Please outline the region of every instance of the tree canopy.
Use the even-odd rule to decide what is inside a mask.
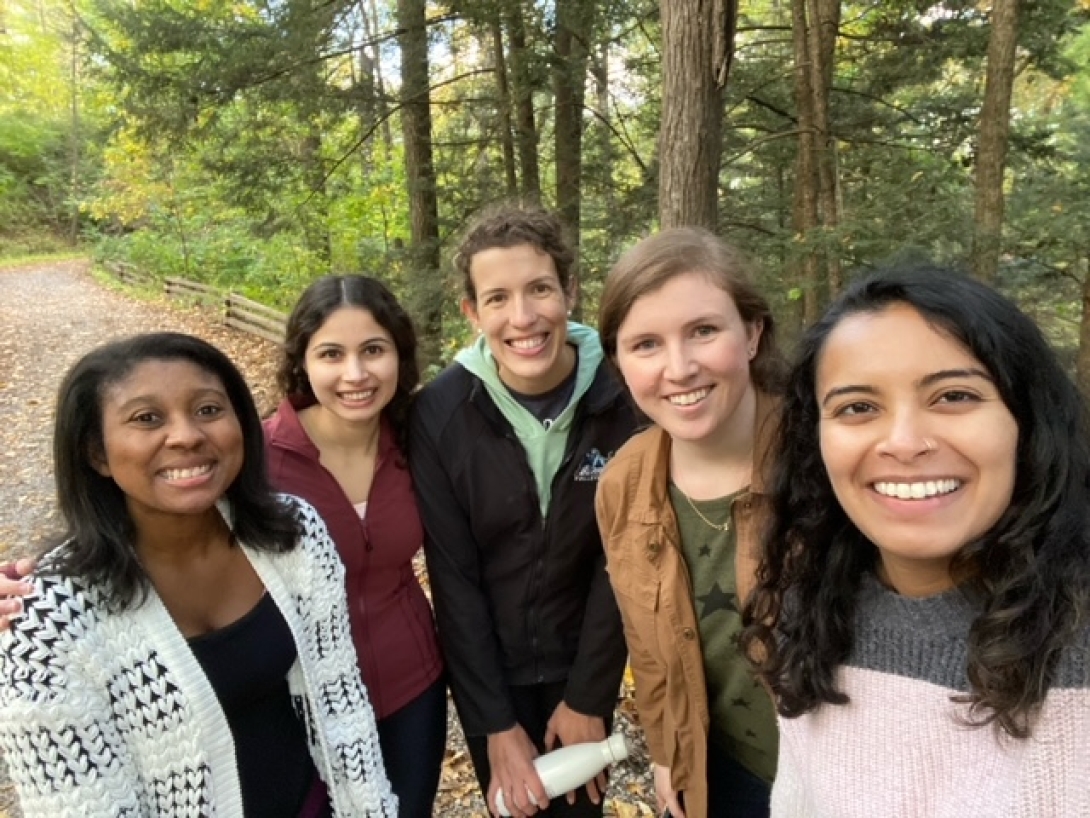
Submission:
[[[974,249],[993,242],[996,282],[1040,310],[1057,343],[1077,350],[1087,274],[1085,147],[1090,127],[1088,0],[907,1],[757,0],[753,3],[634,0],[137,0],[3,0],[0,23],[0,239],[14,247],[79,236],[103,255],[126,258],[154,274],[184,274],[286,306],[310,278],[329,271],[362,271],[383,278],[407,301],[429,340],[428,361],[440,364],[465,340],[449,252],[473,214],[501,198],[535,201],[558,210],[579,248],[582,307],[592,317],[603,277],[624,246],[664,224],[704,222],[755,257],[763,283],[789,325],[810,320],[849,275],[892,257],[925,255],[969,268]],[[1005,1],[1012,10],[1008,104],[988,103],[989,70],[998,71],[999,14]]]

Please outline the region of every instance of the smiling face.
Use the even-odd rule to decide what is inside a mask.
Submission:
[[[567,313],[571,306],[571,299],[561,286],[553,258],[528,244],[505,248],[492,248],[475,253],[469,265],[476,298],[462,300],[462,310],[468,319],[485,337],[497,365],[500,379],[511,389],[524,394],[541,394],[559,385],[572,370],[575,360],[574,352],[567,344]]]
[[[93,460],[97,472],[114,480],[125,495],[129,511],[138,528],[164,515],[195,515],[208,512],[227,491],[240,472],[244,459],[243,434],[236,414],[220,378],[190,362],[149,360],[134,367],[127,377],[105,390],[102,400],[102,427],[103,451]]]
[[[950,561],[966,544],[990,530],[1010,503],[1015,481],[1018,426],[986,368],[959,342],[929,324],[915,309],[901,303],[875,313],[858,313],[845,318],[831,331],[818,361],[816,379],[821,453],[835,494],[848,517],[879,550],[885,579],[902,594],[920,596],[939,592],[951,586]]]
[[[395,394],[398,385],[399,357],[392,335],[375,320],[371,312],[363,308],[347,306],[335,310],[311,337],[305,352],[305,368],[310,385],[321,409],[340,421],[352,424],[370,424],[376,422]]]
[[[762,327],[744,322],[731,296],[700,271],[677,275],[662,286],[636,299],[618,328],[616,363],[638,407],[676,441],[702,442],[733,433],[735,423],[748,424],[747,433],[752,433],[752,414],[738,411],[745,401],[753,401],[754,389],[750,374],[750,362],[756,352]]]

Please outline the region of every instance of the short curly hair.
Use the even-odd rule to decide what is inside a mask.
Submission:
[[[558,217],[541,208],[507,203],[485,211],[470,227],[453,257],[454,266],[462,277],[466,297],[471,301],[476,302],[476,291],[470,270],[473,257],[486,250],[530,245],[553,258],[560,285],[564,292],[569,292],[576,263],[576,255],[564,236],[563,226]]]

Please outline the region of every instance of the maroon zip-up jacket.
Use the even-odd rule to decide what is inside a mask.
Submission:
[[[408,467],[396,444],[392,428],[383,419],[376,465],[364,522],[332,474],[321,465],[319,452],[300,423],[297,413],[314,400],[284,400],[264,425],[270,479],[277,490],[299,496],[315,507],[325,522],[345,567],[351,629],[362,674],[377,718],[384,718],[412,701],[441,676],[443,668],[431,609],[413,569],[412,561],[424,538]]]

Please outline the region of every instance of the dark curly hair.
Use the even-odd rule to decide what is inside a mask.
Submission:
[[[469,229],[454,255],[454,266],[462,276],[466,297],[471,301],[476,302],[476,289],[470,273],[472,259],[477,254],[490,249],[530,245],[553,259],[560,285],[565,294],[570,292],[576,258],[574,252],[564,236],[563,227],[558,217],[538,207],[506,203],[485,211]]]
[[[367,310],[378,324],[390,334],[398,355],[398,381],[394,396],[383,411],[393,428],[402,452],[406,451],[408,416],[413,394],[419,384],[420,376],[417,358],[417,339],[411,318],[386,286],[374,278],[356,274],[326,276],[313,281],[301,295],[288,319],[285,339],[277,375],[277,384],[286,397],[302,396],[313,398],[314,393],[304,368],[306,351],[313,336],[335,311],[343,307],[352,307]]]
[[[1086,415],[1082,399],[1035,324],[1008,300],[980,282],[936,266],[918,265],[882,270],[854,283],[803,337],[786,395],[772,479],[772,515],[755,591],[746,604],[742,645],[775,695],[780,715],[793,718],[826,704],[844,704],[848,697],[835,686],[836,670],[851,654],[856,596],[864,574],[876,569],[877,551],[849,519],[835,497],[819,451],[816,371],[827,339],[840,322],[852,315],[878,312],[897,304],[909,305],[937,329],[962,344],[985,366],[1018,426],[1016,476],[1010,505],[989,531],[963,546],[952,562],[952,576],[980,609],[969,634],[967,674],[971,692],[959,699],[970,704],[967,720],[973,725],[997,724],[1012,737],[1027,738],[1035,713],[1052,685],[1060,653],[1086,625],[1090,602],[1090,470]]]
[[[294,548],[300,533],[294,511],[274,494],[267,477],[261,420],[244,378],[228,357],[209,343],[189,335],[167,332],[139,335],[105,345],[87,354],[70,369],[59,388],[53,442],[53,459],[58,505],[64,522],[67,547],[54,553],[44,568],[103,589],[108,607],[122,611],[143,600],[151,584],[134,551],[136,532],[124,494],[112,478],[101,475],[92,462],[104,449],[103,426],[103,399],[107,390],[125,380],[137,366],[149,362],[188,362],[217,377],[223,385],[242,430],[244,456],[242,469],[225,494],[232,505],[233,530],[238,539],[254,549],[285,552]]]

